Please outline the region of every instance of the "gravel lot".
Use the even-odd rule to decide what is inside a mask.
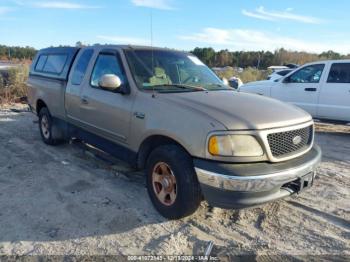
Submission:
[[[38,129],[36,116],[28,112],[14,112],[3,107],[0,111],[0,255],[133,255],[138,254],[171,255],[190,254],[203,255],[209,240],[214,242],[213,255],[252,255],[258,260],[278,260],[282,257],[295,256],[306,259],[305,255],[327,255],[332,256],[336,255],[345,260],[350,257],[350,126],[318,124],[316,141],[322,148],[324,156],[313,188],[306,190],[303,194],[259,207],[240,211],[219,209],[210,207],[204,202],[196,214],[191,217],[176,221],[167,221],[155,211],[148,197],[142,173],[134,172],[121,162],[78,142],[56,147],[47,146],[41,140]]]

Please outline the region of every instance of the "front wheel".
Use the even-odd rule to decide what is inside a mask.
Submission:
[[[195,212],[200,204],[202,198],[200,188],[195,171],[194,171],[192,159],[181,147],[174,145],[165,145],[157,148],[152,152],[148,159],[146,168],[147,178],[147,187],[150,198],[155,207],[161,215],[169,219],[178,219],[190,215]]]

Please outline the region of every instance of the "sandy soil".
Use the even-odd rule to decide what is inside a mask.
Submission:
[[[214,242],[213,255],[251,255],[258,260],[279,260],[288,256],[301,256],[300,259],[306,259],[305,255],[339,255],[343,260],[350,257],[350,126],[340,126],[328,124],[318,124],[316,141],[322,147],[324,156],[313,188],[307,190],[297,197],[292,197],[259,207],[240,211],[219,209],[210,207],[204,202],[196,214],[188,218],[176,221],[167,221],[155,211],[148,197],[142,173],[134,172],[121,162],[78,142],[56,147],[47,146],[42,142],[38,131],[37,118],[29,112],[14,112],[8,109],[15,106],[0,109],[0,255],[116,255],[157,254],[169,255],[190,254],[203,255],[209,240]]]

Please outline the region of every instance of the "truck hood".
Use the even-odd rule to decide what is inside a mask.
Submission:
[[[308,113],[297,107],[274,99],[253,94],[242,93],[233,91],[210,91],[208,92],[189,92],[165,94],[159,94],[160,97],[177,106],[185,107],[194,113],[207,115],[209,119],[213,119],[221,123],[229,130],[250,130],[267,129],[288,126],[303,123],[311,120],[312,118]]]

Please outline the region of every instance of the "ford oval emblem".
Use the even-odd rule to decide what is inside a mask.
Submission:
[[[302,141],[302,137],[300,136],[295,136],[292,141],[294,145],[297,145],[301,143]]]

